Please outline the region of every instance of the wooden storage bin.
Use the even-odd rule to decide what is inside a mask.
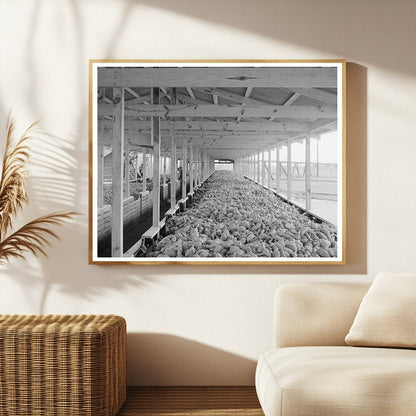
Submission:
[[[124,319],[118,316],[110,315],[48,315],[40,316],[0,315],[0,415],[27,416],[114,416],[118,411],[126,399],[126,324]]]

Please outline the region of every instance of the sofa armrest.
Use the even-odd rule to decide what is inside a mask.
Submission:
[[[323,346],[327,345],[338,346],[346,345],[344,339],[350,328],[362,299],[371,284],[365,283],[303,283],[284,286],[276,290],[274,304],[274,335],[273,339],[274,347],[309,346]]]

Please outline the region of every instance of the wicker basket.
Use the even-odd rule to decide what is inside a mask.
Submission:
[[[50,315],[40,316],[0,315],[0,415],[27,416],[33,415],[40,416],[114,416],[118,411],[126,399],[126,323],[122,317],[111,315]]]

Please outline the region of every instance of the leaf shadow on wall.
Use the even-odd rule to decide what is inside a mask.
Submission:
[[[80,216],[72,221],[54,229],[60,237],[61,241],[51,240],[52,245],[46,249],[49,259],[27,256],[28,262],[13,261],[0,271],[6,277],[19,283],[26,299],[21,301],[28,304],[28,311],[38,310],[39,313],[55,313],[58,304],[53,311],[48,305],[48,297],[53,290],[74,296],[74,300],[91,299],[109,289],[121,291],[127,287],[144,287],[149,280],[143,274],[139,276],[135,273],[127,273],[124,267],[112,266],[108,267],[90,266],[95,268],[99,267],[100,271],[89,274],[86,270],[88,251],[87,195],[88,191],[88,98],[88,73],[85,63],[85,49],[86,35],[82,22],[82,16],[79,1],[70,0],[61,3],[59,8],[52,9],[58,24],[63,17],[66,23],[75,28],[72,32],[77,46],[75,55],[70,58],[71,80],[62,80],[63,89],[55,92],[56,100],[63,101],[72,96],[66,94],[70,91],[83,99],[78,100],[75,118],[71,118],[73,133],[65,135],[61,133],[55,134],[39,129],[36,135],[36,140],[31,141],[31,162],[29,169],[28,187],[30,204],[19,216],[26,222],[37,216],[57,210],[69,210],[82,211]],[[31,15],[24,56],[27,80],[22,91],[32,121],[44,115],[41,125],[50,132],[50,124],[54,124],[50,114],[45,114],[45,101],[43,91],[47,94],[51,93],[44,75],[50,70],[48,59],[39,59],[39,47],[42,52],[47,46],[41,44],[42,29],[41,23],[50,9],[47,4],[41,1],[36,1],[31,4]],[[1,119],[5,121],[7,112],[4,103],[0,103]],[[54,72],[52,80],[59,80],[64,76],[58,72]],[[64,41],[57,36],[51,38],[57,43]],[[20,102],[7,103],[7,106],[19,106]],[[151,285],[156,284],[157,278],[152,278]],[[66,310],[59,309],[58,313],[66,313]],[[61,308],[70,307],[66,302]],[[84,312],[80,305],[79,313]],[[18,305],[15,313],[19,312]]]
[[[256,361],[198,342],[174,335],[157,333],[128,333],[127,338],[127,375],[128,385],[145,385],[150,386],[165,385],[242,385],[243,379],[246,385],[254,385],[254,376]]]
[[[87,215],[83,214],[73,220],[66,222],[60,227],[53,227],[61,241],[50,239],[51,246],[46,249],[49,258],[40,257],[36,259],[28,253],[26,262],[13,260],[4,269],[4,273],[15,281],[19,282],[26,297],[26,301],[41,314],[46,312],[51,313],[56,312],[47,308],[48,295],[52,289],[83,299],[90,299],[109,289],[121,291],[128,287],[144,287],[149,280],[145,277],[127,273],[118,266],[102,267],[98,275],[85,273],[85,266],[87,262],[88,246],[88,232]],[[73,210],[75,197],[80,191],[75,172],[78,168],[78,159],[79,152],[74,143],[74,139],[59,137],[39,130],[30,144],[31,150],[31,162],[29,166],[29,177],[27,182],[30,201],[29,206],[29,215],[24,208],[20,220],[27,221],[33,218],[56,210]],[[40,292],[32,290],[36,286],[42,287],[40,297],[36,294]],[[85,256],[80,256],[73,255],[81,249]],[[153,279],[152,284],[156,284],[157,279]],[[59,313],[66,313],[61,309]]]

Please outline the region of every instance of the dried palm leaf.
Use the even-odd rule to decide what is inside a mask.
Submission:
[[[13,138],[15,127],[13,120],[9,117],[7,125],[7,132],[5,152],[3,158],[2,169],[0,183],[0,237],[5,235],[12,225],[12,219],[23,206],[23,204],[28,202],[28,199],[25,187],[25,179],[27,175],[25,165],[29,158],[29,150],[25,142],[30,138],[30,132],[37,123],[36,122],[29,126],[13,147]]]
[[[58,235],[49,228],[52,226],[62,224],[63,221],[79,214],[75,212],[58,212],[43,216],[31,221],[23,226],[18,230],[0,242],[0,264],[4,264],[12,257],[24,259],[24,252],[29,252],[35,255],[42,254],[46,256],[45,247],[50,244],[50,238],[55,238],[59,240]]]

